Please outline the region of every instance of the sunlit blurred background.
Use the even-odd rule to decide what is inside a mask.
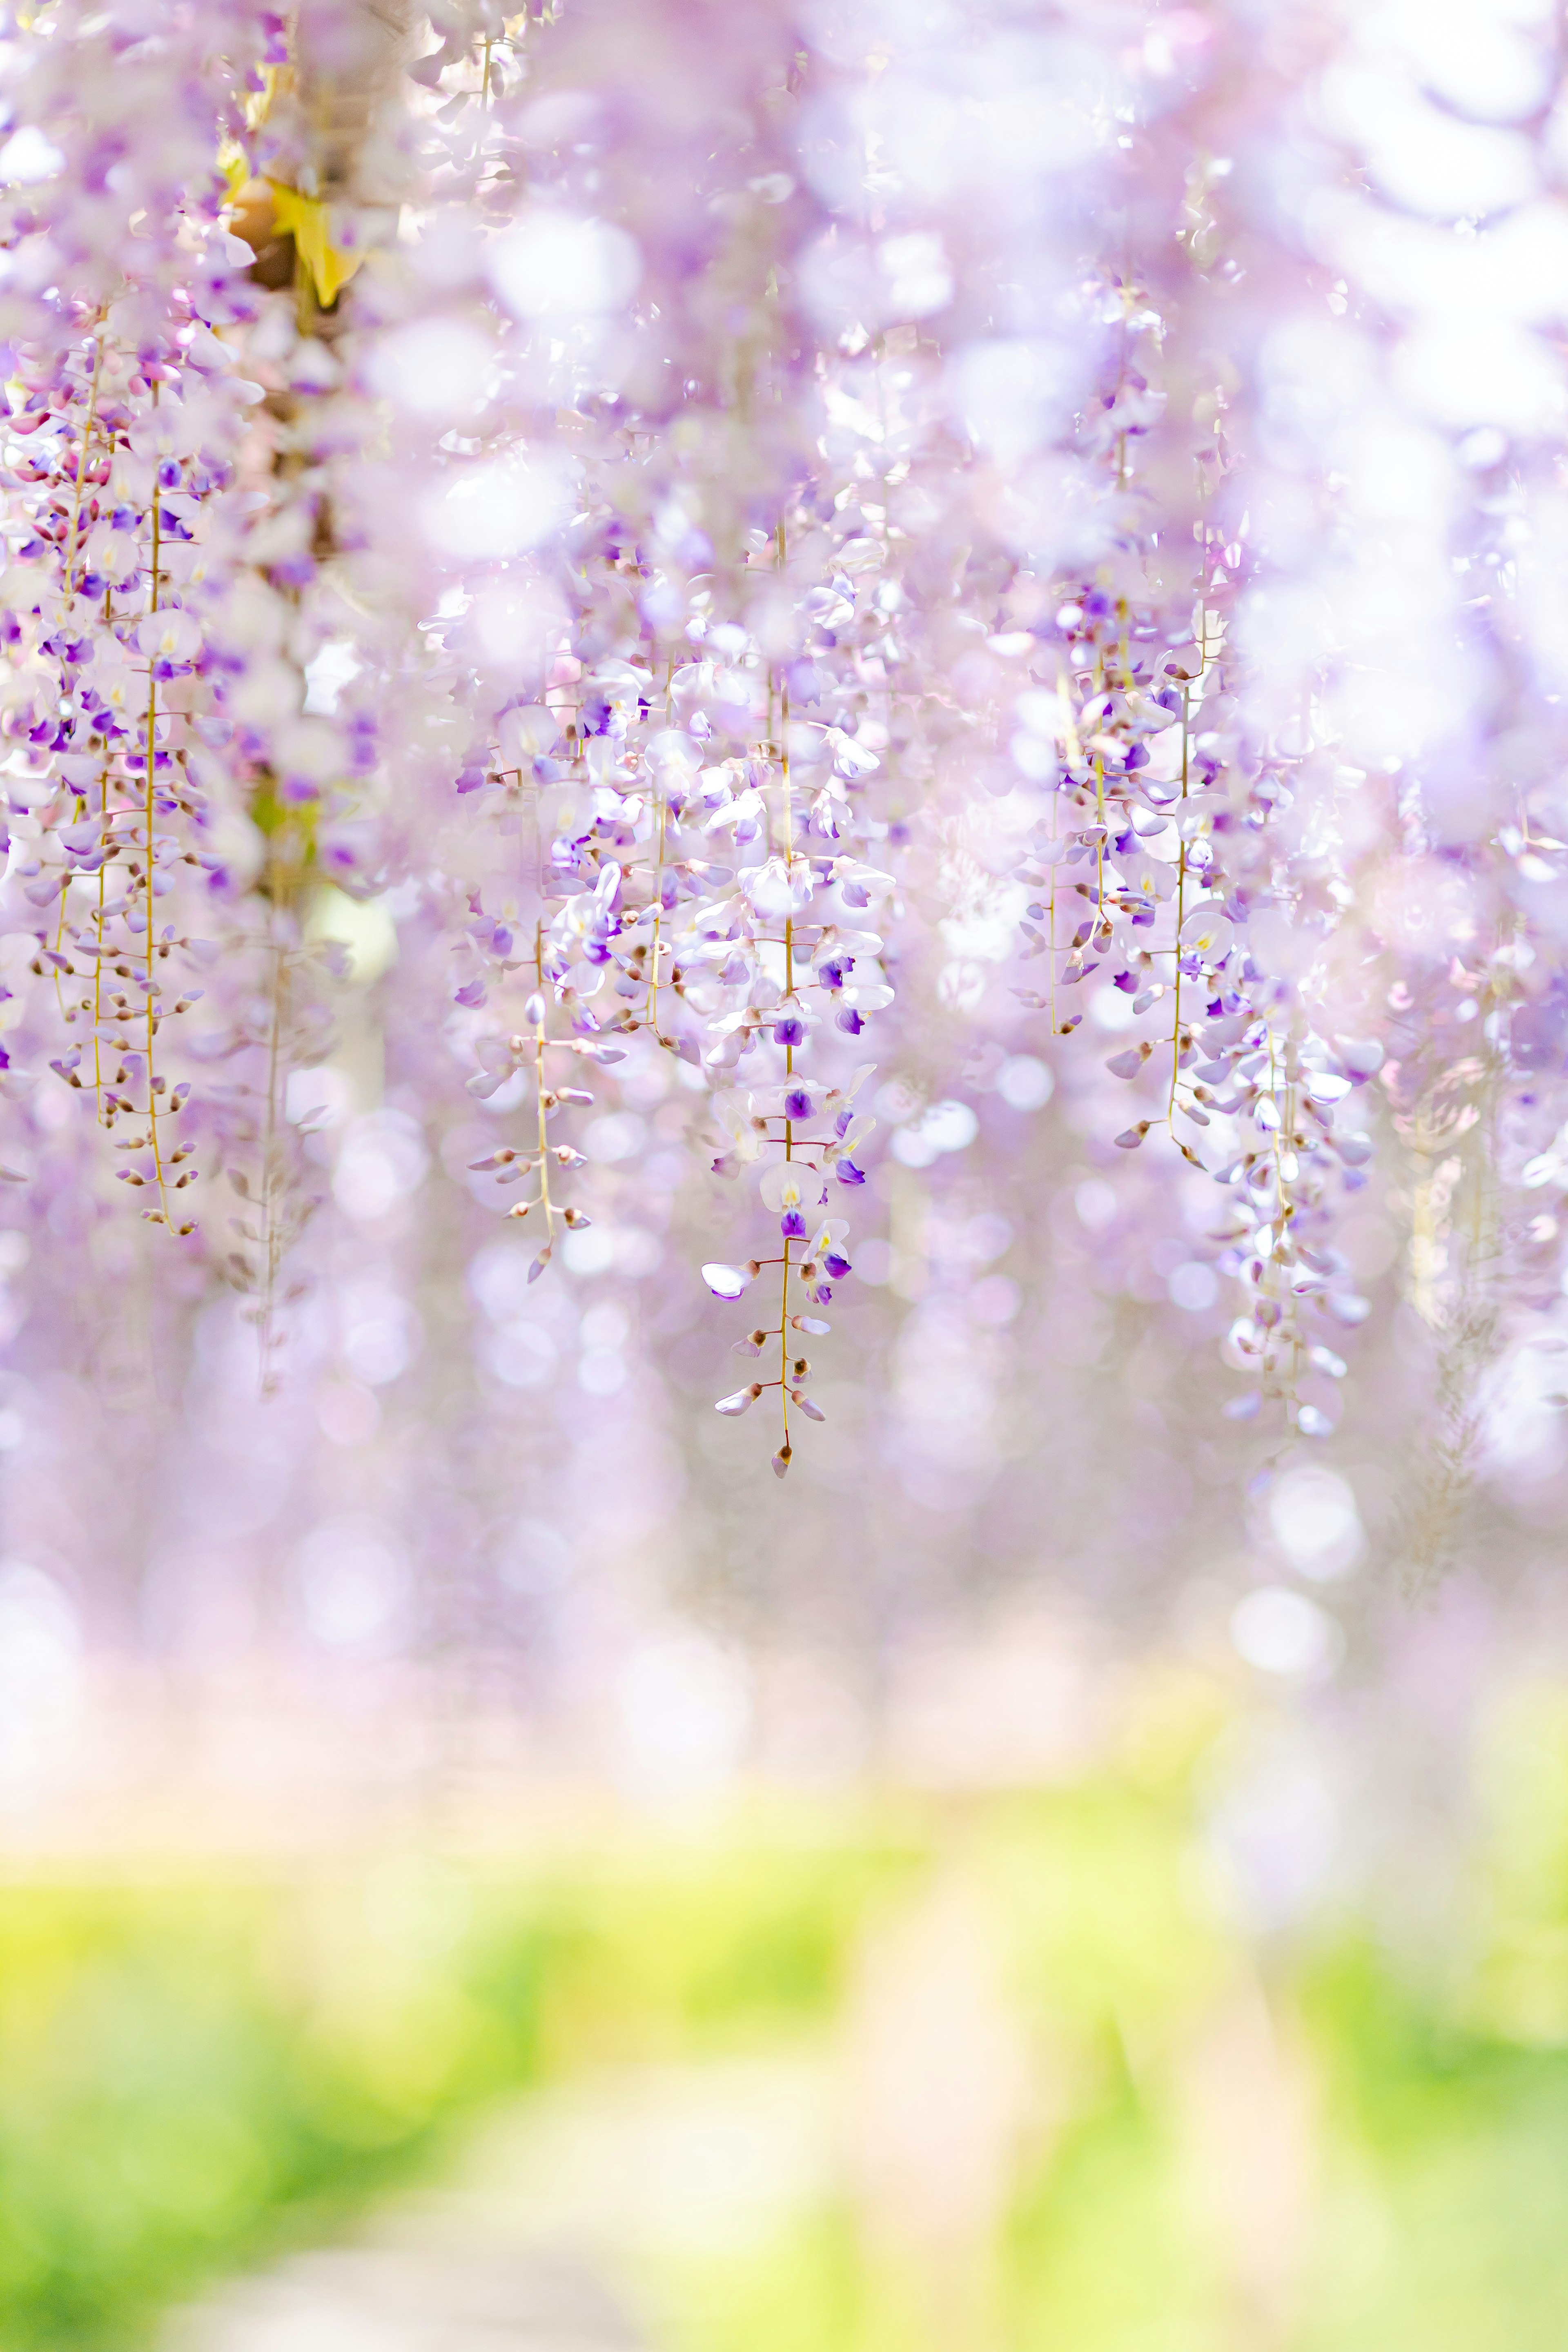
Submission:
[[[511,2346],[550,2352],[861,2352],[884,2346],[1125,2352],[1556,2347],[1568,2317],[1562,2223],[1568,2126],[1568,1689],[1519,1664],[1476,1686],[1476,1598],[1458,1589],[1409,1614],[1401,1665],[1332,1700],[1277,1601],[1247,1633],[1263,1665],[1197,1632],[1118,1656],[1068,1609],[1011,1603],[986,1626],[900,1653],[872,1705],[834,1655],[742,1646],[693,1618],[645,1634],[553,1744],[510,1694],[439,1667],[310,1687],[258,1672],[183,1683],[89,1657],[41,1571],[5,1570],[6,1733],[0,1963],[0,2341],[8,2347],[165,2345],[199,2352]]]

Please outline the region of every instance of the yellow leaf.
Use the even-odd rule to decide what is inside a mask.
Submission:
[[[357,268],[362,256],[343,253],[331,244],[329,233],[329,209],[321,201],[275,182],[269,182],[273,194],[276,221],[279,231],[292,236],[298,252],[309,269],[320,305],[327,309]]]
[[[250,164],[244,150],[235,141],[224,140],[219,146],[216,161],[226,184],[228,198],[231,204],[250,177]]]

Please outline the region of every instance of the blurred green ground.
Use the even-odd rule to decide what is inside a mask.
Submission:
[[[1399,1958],[1352,1917],[1267,1951],[1250,1945],[1215,1905],[1200,1841],[1205,1751],[1215,1726],[1198,1709],[1156,1711],[1091,1778],[1041,1791],[958,1799],[742,1800],[696,1824],[626,1817],[590,1839],[468,1857],[411,1846],[287,1868],[130,1866],[99,1884],[37,1868],[0,1885],[0,2348],[113,2352],[151,2340],[161,2311],[212,2276],[331,2236],[392,2186],[436,2172],[486,2103],[625,2070],[804,2051],[840,2086],[845,2156],[828,2179],[729,2245],[672,2245],[647,2275],[669,2352],[1562,2352],[1568,2326],[1568,1699],[1543,1690],[1510,1701],[1486,1743],[1455,1931]]]

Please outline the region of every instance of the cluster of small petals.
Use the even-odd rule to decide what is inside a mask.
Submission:
[[[81,1098],[107,1139],[95,1170],[126,1186],[147,1220],[189,1236],[198,1225],[192,1193],[213,1124],[200,1087],[201,1041],[184,1018],[207,992],[228,852],[243,805],[221,748],[230,739],[216,618],[244,554],[243,453],[262,390],[238,369],[235,335],[256,312],[248,247],[227,229],[218,144],[244,130],[243,88],[276,20],[238,1],[172,24],[164,41],[141,41],[140,11],[47,9],[8,44],[7,97],[26,128],[12,138],[0,222],[7,265],[0,322],[10,353],[9,415],[0,422],[6,541],[0,616],[7,654],[4,773],[12,854],[0,894],[9,941],[5,1064],[13,1100],[26,1100],[46,1070]]]
[[[1281,1450],[1335,1427],[1352,1332],[1373,1317],[1354,1247],[1380,1132],[1413,1168],[1408,1297],[1433,1333],[1491,1327],[1475,1297],[1552,1298],[1568,1186],[1568,815],[1560,788],[1568,502],[1557,475],[1562,355],[1541,331],[1562,224],[1540,197],[1512,248],[1486,209],[1417,189],[1324,68],[1375,37],[1291,12],[1293,68],[1245,9],[1048,11],[573,0],[518,12],[450,0],[411,20],[342,0],[283,15],[247,0],[53,0],[0,37],[10,128],[0,136],[5,868],[0,886],[0,1160],[36,1213],[90,1222],[118,1195],[191,1243],[183,1257],[272,1301],[331,1154],[297,1105],[379,1083],[540,1277],[626,1276],[678,1229],[711,1296],[754,1318],[731,1345],[757,1374],[716,1404],[731,1419],[765,1400],[784,1476],[795,1420],[823,1420],[807,1343],[883,1212],[914,1230],[976,1137],[996,1156],[1056,1089],[1089,1160],[1093,1229],[1173,1247],[1228,1376],[1224,1410]],[[396,962],[399,1031],[318,1073]],[[1504,359],[1462,360],[1449,275],[1479,304]],[[1546,118],[1509,135],[1543,188],[1563,172]],[[1385,26],[1377,71],[1420,83],[1419,39]],[[239,1214],[196,1217],[216,1179]],[[875,1245],[905,1279],[905,1234]]]

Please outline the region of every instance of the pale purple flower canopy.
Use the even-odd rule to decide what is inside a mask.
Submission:
[[[418,1546],[483,1551],[516,1486],[617,1524],[590,1463],[608,1429],[645,1533],[689,1486],[722,1550],[726,1484],[750,1459],[700,1412],[700,1293],[755,1299],[758,1379],[717,1407],[776,1414],[776,1472],[793,1465],[792,1416],[826,1423],[806,1512],[879,1487],[937,1514],[1000,1496],[991,1549],[1026,1552],[1055,1464],[1202,1454],[1209,1484],[1236,1487],[1394,1405],[1377,1349],[1427,1350],[1447,1445],[1474,1465],[1524,1350],[1559,1348],[1568,1061],[1563,299],[1568,227],[1559,58],[1545,16],[1268,9],[935,0],[567,0],[522,11],[445,0],[406,22],[362,0],[310,0],[296,25],[247,0],[53,0],[0,35],[0,340],[6,349],[0,1050],[14,1374],[49,1428],[67,1381],[97,1414],[135,1382],[105,1335],[135,1330],[158,1398],[191,1393],[192,1431],[136,1449],[134,1515],[228,1443],[198,1400],[260,1385],[353,1459],[402,1421],[440,1461]],[[1087,1402],[1112,1346],[1143,1349],[1150,1391]],[[840,1285],[846,1328],[819,1371],[800,1350]],[[503,1477],[499,1436],[522,1391],[532,1434]]]

